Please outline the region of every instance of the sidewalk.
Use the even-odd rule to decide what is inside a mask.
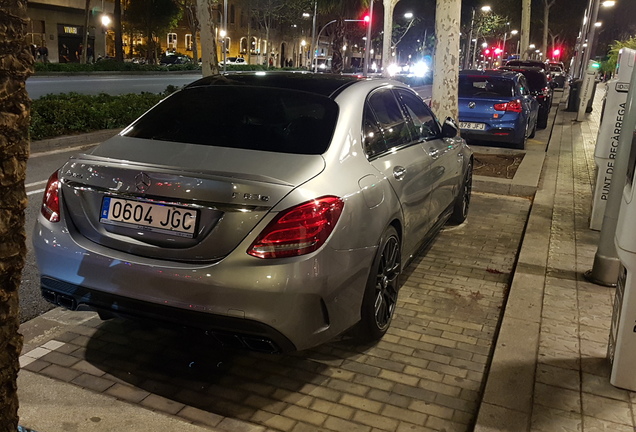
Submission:
[[[593,113],[582,123],[573,122],[575,114],[558,109],[547,152],[544,147],[550,130],[543,131],[545,142],[532,141],[512,182],[475,178],[475,195],[467,224],[445,230],[429,252],[408,267],[393,327],[377,346],[352,347],[345,341],[337,341],[310,352],[284,356],[268,356],[215,350],[175,332],[157,330],[117,320],[103,322],[90,313],[72,313],[57,308],[21,326],[25,339],[19,382],[21,424],[38,432],[138,430],[167,431],[346,431],[477,431],[481,432],[634,431],[633,404],[636,395],[611,387],[605,354],[614,290],[587,283],[581,275],[591,267],[599,234],[587,229],[594,176],[593,153],[601,108],[599,88]],[[530,195],[536,190],[534,201],[516,195]]]
[[[599,87],[592,114],[582,123],[574,121],[576,114],[560,110],[555,123],[540,183],[527,226],[477,422],[476,431],[531,431],[535,432],[572,431],[634,431],[634,405],[636,394],[613,387],[609,382],[610,368],[606,356],[614,290],[587,282],[582,274],[591,268],[598,243],[599,233],[588,229],[595,176],[594,152],[604,91]]]

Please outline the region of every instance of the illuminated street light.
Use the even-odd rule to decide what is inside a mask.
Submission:
[[[475,43],[472,56],[472,61],[470,65],[472,67],[474,66],[477,47],[477,43],[476,42],[479,36],[474,39],[473,38],[474,25],[475,17],[475,12],[476,10],[473,6],[472,11],[470,29],[468,39],[466,45],[467,45],[466,54],[464,58],[464,69],[468,69],[469,65],[469,59],[471,51],[471,41],[474,41]],[[481,12],[486,13],[491,11],[491,7],[487,5],[480,7]]]

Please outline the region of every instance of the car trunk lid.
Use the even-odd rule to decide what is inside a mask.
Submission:
[[[95,242],[113,249],[145,257],[187,262],[215,261],[230,253],[282,198],[296,187],[320,173],[325,168],[322,156],[264,152],[131,138],[119,136],[99,145],[90,155],[83,155],[70,159],[60,170],[64,208],[78,233]]]

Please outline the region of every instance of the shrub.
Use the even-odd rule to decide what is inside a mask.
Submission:
[[[125,127],[154,105],[164,98],[166,94],[157,94],[147,93],[112,96],[106,94],[92,95],[82,95],[73,93],[58,95],[48,95],[33,101],[31,107],[31,115],[30,134],[32,140],[36,140],[99,130]]]

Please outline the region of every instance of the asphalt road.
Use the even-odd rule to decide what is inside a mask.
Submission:
[[[170,85],[180,87],[190,83],[202,77],[200,71],[153,74],[133,75],[111,74],[70,75],[60,76],[32,76],[26,81],[26,86],[30,99],[37,99],[47,94],[57,94],[73,92],[92,95],[103,93],[114,95],[145,92],[156,93],[161,93]]]

